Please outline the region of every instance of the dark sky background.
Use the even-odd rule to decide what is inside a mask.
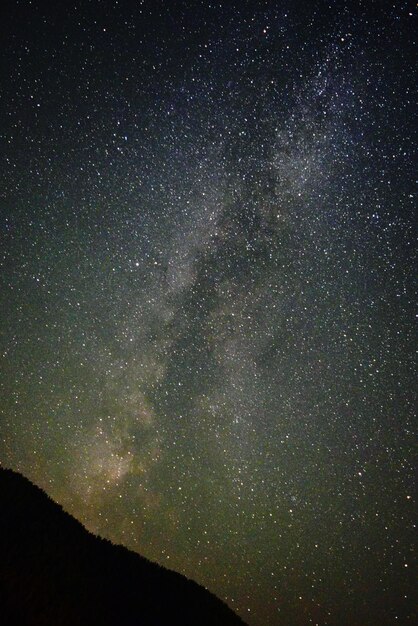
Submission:
[[[416,8],[408,1],[170,1],[166,0],[49,2],[14,0],[1,8],[0,207],[1,221],[0,462],[25,474],[91,529],[199,582],[221,597],[252,626],[306,625],[361,626],[413,623],[414,455],[414,197],[414,92]]]

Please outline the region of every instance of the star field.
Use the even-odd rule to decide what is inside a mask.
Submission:
[[[192,578],[222,598],[252,626],[412,624],[414,620],[415,436],[414,319],[415,315],[414,140],[414,28],[417,10],[410,2],[206,2],[200,1],[76,2],[66,9],[22,0],[10,3],[3,16],[0,140],[1,294],[0,463],[24,473],[93,531]]]

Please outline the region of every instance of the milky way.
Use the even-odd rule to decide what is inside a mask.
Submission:
[[[229,603],[251,626],[413,624],[414,442],[413,310],[414,302],[413,32],[416,8],[407,2],[131,2],[73,3],[68,12],[37,1],[12,3],[6,13],[2,47],[1,158],[1,362],[0,463],[23,472],[93,531],[200,582]]]

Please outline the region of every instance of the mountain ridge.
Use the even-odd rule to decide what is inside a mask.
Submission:
[[[18,473],[0,466],[0,601],[4,622],[8,626],[138,626],[162,626],[168,624],[181,624],[185,626],[245,626],[244,622],[222,601],[195,582],[176,572],[167,569],[121,546],[93,534],[55,502],[40,488]]]

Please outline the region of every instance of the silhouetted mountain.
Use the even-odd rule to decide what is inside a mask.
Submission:
[[[9,626],[157,626],[176,624],[184,626],[244,626],[243,622],[221,601],[202,587],[183,576],[159,566],[123,547],[92,535],[76,520],[27,479],[13,471],[0,468],[0,623]]]

